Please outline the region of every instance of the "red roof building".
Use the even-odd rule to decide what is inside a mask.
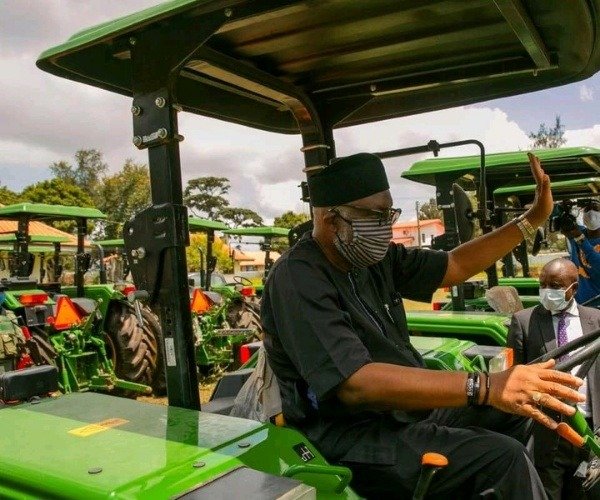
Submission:
[[[407,247],[414,246],[430,246],[433,237],[438,236],[444,233],[444,225],[440,219],[401,221],[393,225],[393,235],[392,240],[396,243],[402,244]]]

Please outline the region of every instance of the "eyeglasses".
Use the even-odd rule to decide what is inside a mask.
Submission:
[[[357,219],[374,219],[378,220],[379,226],[390,224],[394,224],[398,219],[403,211],[399,208],[388,208],[381,210],[371,209],[363,207],[359,207],[352,205],[348,205],[344,204],[333,207],[329,211],[336,214],[345,221],[351,224],[352,220]],[[348,208],[352,210],[356,216],[348,219],[341,214],[338,208]]]

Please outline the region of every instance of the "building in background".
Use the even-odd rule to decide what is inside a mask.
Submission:
[[[235,249],[233,251],[233,274],[250,278],[251,277],[262,277],[265,269],[265,251],[254,251]],[[274,262],[280,257],[280,253],[271,250],[270,257]]]
[[[68,240],[61,244],[61,251],[65,254],[74,254],[77,246],[77,238],[73,235],[60,230],[38,221],[29,221],[29,233],[32,243],[35,247],[36,236],[40,237],[49,236],[56,236],[68,238]],[[12,249],[13,244],[9,242],[0,243],[0,278],[9,278],[10,274],[8,266],[8,257],[9,253]],[[45,254],[35,253],[34,267],[31,275],[32,279],[37,279],[40,275],[40,265],[52,264],[53,255],[53,251]],[[13,234],[18,230],[18,225],[16,221],[8,220],[0,220],[0,234]],[[52,243],[44,246],[52,247]],[[86,246],[90,245],[87,240]],[[48,271],[45,276],[48,277]]]
[[[433,238],[444,233],[444,227],[443,222],[439,219],[429,219],[427,220],[398,221],[393,227],[393,234],[392,239],[394,243],[400,243],[407,247],[416,246],[430,246]]]

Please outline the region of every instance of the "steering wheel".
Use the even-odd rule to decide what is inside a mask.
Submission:
[[[600,352],[600,328],[591,333],[570,342],[545,354],[530,363],[546,361],[550,359],[556,359],[574,350],[581,348],[581,350],[563,361],[559,361],[555,366],[557,371],[569,372],[575,367],[581,365],[575,375],[580,378],[585,377]],[[564,421],[558,424],[556,432],[575,446],[584,447],[596,457],[600,457],[600,443],[580,411],[576,408],[576,412],[568,418],[568,424]],[[585,489],[589,489],[600,480],[600,470],[597,459],[590,461],[596,465],[588,467]]]
[[[244,286],[253,286],[253,284],[251,280],[245,277],[241,276],[233,276],[232,280],[233,278],[234,283]]]
[[[557,362],[554,369],[564,372],[570,372],[575,366],[582,365],[575,376],[585,376],[590,367],[593,363],[600,352],[600,328],[588,334],[578,338],[539,357],[529,363],[530,364],[546,361],[550,359],[557,359],[566,354],[577,349],[582,348],[580,351],[569,357],[565,360]]]

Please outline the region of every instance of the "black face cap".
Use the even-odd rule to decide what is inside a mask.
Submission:
[[[389,185],[384,167],[379,157],[369,153],[360,153],[335,160],[331,165],[308,179],[310,196],[312,205],[316,207],[326,207],[347,204],[351,202],[389,189]]]

